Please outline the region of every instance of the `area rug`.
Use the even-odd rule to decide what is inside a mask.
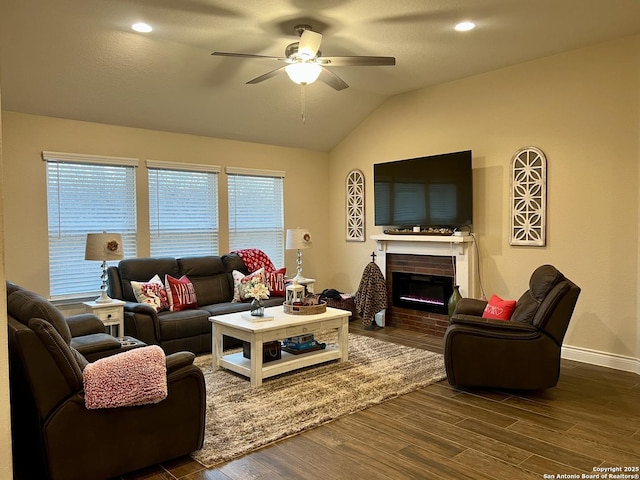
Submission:
[[[442,355],[424,350],[416,349],[349,333],[349,361],[344,363],[331,362],[266,379],[261,387],[251,388],[248,379],[225,370],[212,371],[211,354],[198,357],[195,363],[204,371],[207,393],[207,408],[204,447],[190,456],[208,467],[242,455],[273,442],[431,384],[445,378],[444,364]]]

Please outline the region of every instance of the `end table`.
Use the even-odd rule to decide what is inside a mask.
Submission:
[[[124,308],[125,302],[120,300],[112,300],[111,302],[105,303],[98,303],[94,301],[83,302],[86,312],[95,314],[103,323],[109,334],[115,337],[120,337],[124,336]]]

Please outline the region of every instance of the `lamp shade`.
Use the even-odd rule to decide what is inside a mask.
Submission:
[[[288,229],[286,233],[286,246],[285,248],[289,250],[293,249],[297,249],[297,250],[309,248],[311,245],[311,237],[309,231],[306,229],[302,229],[298,228],[296,229]]]
[[[317,80],[323,68],[319,64],[304,62],[291,63],[285,67],[285,70],[290,79],[297,84],[306,85],[313,83]]]
[[[102,261],[119,260],[123,258],[123,253],[122,238],[121,234],[115,233],[91,233],[87,234],[85,253],[85,260],[97,260]]]

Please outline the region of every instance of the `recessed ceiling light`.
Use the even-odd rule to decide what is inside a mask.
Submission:
[[[147,33],[152,31],[152,27],[149,25],[145,23],[136,23],[131,26],[131,28],[135,31],[143,33]]]
[[[459,23],[455,26],[455,30],[461,32],[465,31],[469,31],[475,28],[475,24],[472,22],[468,21],[464,21]]]

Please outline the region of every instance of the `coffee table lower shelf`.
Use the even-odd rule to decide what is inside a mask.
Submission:
[[[271,377],[294,370],[334,360],[341,359],[342,355],[341,351],[335,346],[328,345],[325,349],[308,352],[294,355],[284,351],[281,352],[281,359],[263,363],[262,368],[262,377],[267,378]],[[243,356],[242,352],[224,355],[220,360],[220,366],[244,376],[251,378],[251,360]]]

